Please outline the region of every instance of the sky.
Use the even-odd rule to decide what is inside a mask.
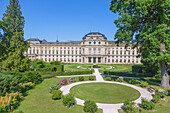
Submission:
[[[111,0],[19,0],[19,2],[21,6],[21,10],[25,19],[24,33],[24,37],[25,39],[34,38],[45,39],[48,41],[57,41],[57,37],[60,42],[68,41],[67,40],[77,41],[81,41],[84,35],[85,35],[90,32],[99,32],[105,35],[108,39],[109,40],[114,40],[114,33],[115,35],[117,29],[114,23],[113,24],[114,20],[118,18],[118,15],[115,14],[109,10]],[[10,0],[0,0],[0,20],[2,20],[3,15]]]

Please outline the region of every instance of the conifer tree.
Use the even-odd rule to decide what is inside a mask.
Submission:
[[[169,88],[169,80],[168,71],[170,64],[170,11],[170,0],[113,0],[111,1],[110,10],[113,12],[119,14],[119,18],[116,20],[114,22],[118,28],[118,29],[115,35],[115,39],[118,39],[117,44],[124,42],[126,43],[126,47],[131,43],[132,43],[134,48],[140,46],[140,47],[139,51],[143,61],[145,62],[149,62],[153,64],[159,63],[160,64],[161,74],[161,87],[165,88]]]
[[[3,19],[2,17],[3,22],[7,25],[4,28],[4,36],[2,39],[2,44],[4,48],[3,53],[4,54],[2,58],[2,68],[7,70],[18,71],[24,71],[28,69],[29,67],[29,59],[23,55],[24,51],[26,51],[27,50],[29,45],[28,44],[25,40],[24,42],[23,34],[24,36],[24,29],[23,31],[25,20],[24,22],[24,17],[22,16],[21,7],[18,0],[10,0],[10,4],[11,5],[7,6],[7,9],[3,15]]]

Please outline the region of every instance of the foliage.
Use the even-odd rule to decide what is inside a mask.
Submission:
[[[101,67],[97,65],[93,65],[93,68],[99,68]]]
[[[143,87],[147,87],[148,86],[148,82],[144,81],[141,81],[141,82],[140,86]]]
[[[132,68],[132,73],[145,73],[145,66],[143,65],[133,65]]]
[[[95,102],[88,100],[89,101],[85,101],[84,106],[84,111],[87,113],[95,113],[97,110],[97,106]]]
[[[94,76],[89,76],[89,80],[95,80],[96,77]]]
[[[0,112],[4,112],[3,113],[12,111],[12,109],[14,109],[18,107],[19,106],[19,102],[20,102],[22,97],[21,96],[19,92],[15,92],[17,93],[9,93],[11,94],[6,93],[5,97],[2,97],[1,95],[0,100]]]
[[[20,110],[14,110],[13,113],[24,113]]]
[[[124,109],[122,109],[128,113],[131,113],[136,112],[136,107],[135,102],[128,100],[127,99],[124,103]]]
[[[50,64],[56,65],[60,65],[61,61],[51,61]]]
[[[131,84],[136,84],[137,82],[137,80],[135,79],[130,79],[129,82]]]
[[[28,91],[26,90],[32,89],[35,85],[31,82],[27,82],[29,83],[20,83],[19,86],[20,90],[22,93]]]
[[[75,77],[71,77],[69,80],[70,83],[76,82]]]
[[[42,82],[42,80],[41,75],[37,72],[32,72],[28,71],[30,72],[5,72],[2,74],[0,74],[0,96],[5,95],[6,92],[10,93],[19,91],[20,92],[26,91],[26,88],[24,91],[20,85],[23,84],[27,84],[29,82],[33,82],[30,84],[34,83],[32,84],[37,84],[41,82]]]
[[[60,84],[61,86],[66,85],[67,85],[67,79],[62,79],[61,81],[60,79]]]
[[[52,93],[52,98],[53,100],[60,99],[61,99],[62,95],[62,91],[60,90],[53,90]]]
[[[61,88],[61,84],[56,84],[58,85],[52,86],[50,87],[49,92],[50,93],[52,93],[52,91],[57,90],[59,90]]]
[[[168,92],[165,90],[161,89],[157,89],[156,91],[155,89],[155,95],[161,96],[160,97],[160,98],[164,98],[167,94],[168,96]]]
[[[118,29],[115,35],[115,39],[117,39],[116,43],[119,45],[121,43],[125,43],[125,48],[132,44],[132,48],[137,48],[139,53],[138,56],[142,56],[142,62],[147,66],[151,65],[156,66],[156,67],[160,65],[162,78],[161,83],[161,87],[165,88],[169,88],[169,86],[168,69],[170,65],[169,61],[170,61],[170,29],[169,30],[170,25],[169,20],[170,22],[170,7],[169,9],[170,4],[169,0],[162,0],[164,1],[156,0],[143,0],[145,1],[137,0],[123,0],[125,1],[119,0],[112,0],[110,7],[110,10],[115,13],[119,13],[119,18],[116,20],[114,22]]]
[[[75,104],[76,101],[75,100],[73,95],[69,94],[68,94],[63,97],[63,101],[62,101],[64,105],[69,107]]]
[[[142,108],[148,110],[155,109],[155,104],[151,101],[145,100],[147,99],[142,98],[142,102],[140,106]]]
[[[110,77],[106,77],[106,81],[111,81],[113,79]]]
[[[28,57],[23,55],[24,52],[28,50],[29,45],[27,41],[24,41],[24,29],[23,31],[25,20],[24,22],[24,17],[22,16],[21,7],[18,0],[10,0],[10,4],[7,8],[7,9],[3,15],[3,17],[2,19],[5,24],[3,27],[4,36],[2,37],[1,42],[2,47],[0,49],[2,55],[0,57],[1,57],[0,59],[2,62],[2,69],[4,70],[15,71],[19,71],[23,72],[24,71],[29,70],[30,66],[30,61]]]
[[[155,103],[159,102],[160,98],[160,96],[158,95],[153,95],[153,100],[151,100]]]
[[[124,78],[123,77],[119,77],[119,79],[118,77],[116,81],[119,82],[123,82],[124,80]]]
[[[79,76],[79,81],[84,81],[84,77],[83,76]]]

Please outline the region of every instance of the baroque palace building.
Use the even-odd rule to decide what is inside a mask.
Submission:
[[[106,64],[104,63],[111,64],[130,64],[134,63],[137,64],[141,64],[141,58],[137,58],[136,56],[138,55],[137,49],[133,49],[132,50],[131,45],[125,49],[125,44],[121,43],[118,47],[115,43],[115,41],[108,41],[106,37],[102,34],[98,32],[90,32],[83,37],[81,41],[72,41],[70,40],[66,42],[48,42],[45,40],[41,40],[33,38],[28,39],[27,41],[30,42],[30,46],[26,52],[23,54],[27,56],[32,60],[35,59],[41,59],[44,61],[48,62],[57,60],[62,62],[65,63],[89,63]]]

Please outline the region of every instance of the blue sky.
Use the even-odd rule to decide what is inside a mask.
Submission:
[[[48,41],[56,41],[56,40],[58,36],[59,41],[68,41],[66,40],[80,41],[84,35],[90,32],[100,32],[104,34],[105,34],[109,41],[110,40],[114,40],[114,34],[116,33],[116,29],[117,29],[113,22],[115,22],[113,21],[119,17],[115,14],[110,11],[109,8],[111,0],[18,0],[20,1],[21,9],[25,18],[24,37],[25,39],[32,38],[46,39]],[[0,20],[2,20],[2,17],[10,0],[0,0]]]

